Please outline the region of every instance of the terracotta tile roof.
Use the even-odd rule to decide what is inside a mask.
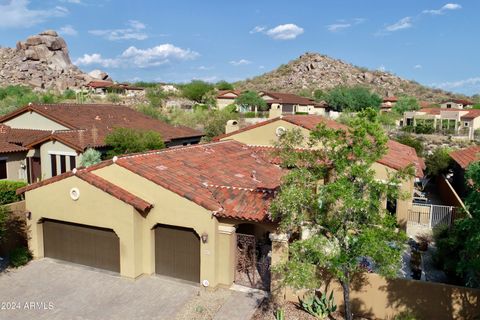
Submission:
[[[224,141],[209,144],[175,148],[121,157],[116,160],[115,164],[127,169],[213,212],[218,216],[253,221],[264,221],[269,219],[267,213],[269,204],[274,191],[279,187],[284,171],[278,167],[269,163],[259,156],[250,147],[235,141]],[[112,159],[76,172],[77,176],[98,188],[132,205],[140,211],[149,209],[152,205],[121,188],[95,175],[95,170],[113,164]],[[20,189],[16,193],[23,193],[75,175],[69,172]]]
[[[435,115],[440,115],[442,111],[443,112],[451,112],[466,113],[459,118],[462,120],[469,120],[474,119],[478,117],[480,117],[480,109],[453,109],[437,108],[433,107],[431,108],[423,108],[418,111],[420,112],[424,112],[428,114]]]
[[[267,95],[275,99],[271,100],[266,100],[268,104],[269,103],[291,104],[306,105],[312,105],[317,103],[312,99],[293,94],[289,93],[276,92],[270,91],[261,91],[260,95]]]
[[[395,96],[389,96],[391,97],[387,97],[383,98],[383,102],[397,102],[398,100],[399,99]]]
[[[22,194],[37,188],[48,185],[73,176],[76,176],[95,187],[130,205],[136,209],[144,215],[146,215],[153,206],[153,205],[135,195],[112,183],[92,173],[92,168],[82,169],[75,172],[71,171],[21,188],[16,191],[17,194]],[[106,161],[111,164],[111,162]]]
[[[468,105],[472,105],[475,103],[469,100],[461,99],[452,99],[450,100],[446,100],[441,103],[445,103],[452,102],[459,104]]]
[[[467,111],[468,110],[468,114],[461,116],[461,120],[470,120],[474,119],[478,117],[480,117],[480,109],[467,109],[463,109],[463,111]]]
[[[87,85],[87,87],[96,88],[107,88],[112,86],[115,84],[111,81],[105,80],[93,80],[95,81],[90,81]]]
[[[217,99],[234,99],[234,97],[226,97],[223,95],[230,93],[232,93],[238,96],[239,94],[240,96],[241,92],[240,90],[220,90],[217,94]]]
[[[29,147],[49,139],[53,139],[62,138],[69,141],[78,150],[82,150],[89,146],[105,146],[104,140],[105,136],[115,128],[119,127],[146,130],[152,130],[160,133],[163,139],[167,142],[178,139],[187,138],[200,138],[203,134],[196,130],[182,126],[173,126],[162,121],[151,118],[128,107],[115,105],[95,104],[34,104],[20,109],[12,113],[0,118],[0,122],[4,122],[22,113],[32,111],[36,112],[52,120],[57,122],[71,130],[83,130],[83,134],[79,131],[67,132],[63,130],[57,131],[50,136],[47,136],[34,134],[32,141],[25,145]]]
[[[473,162],[480,160],[480,146],[471,146],[471,147],[450,152],[450,155],[455,162],[459,164],[461,168],[465,169]]]
[[[20,129],[15,129],[3,124],[0,124],[0,153],[19,152],[27,151],[29,149],[24,146],[34,139],[45,136],[50,135],[51,131],[38,130]]]
[[[224,138],[232,136],[238,133],[254,129],[276,121],[283,120],[299,126],[309,130],[313,130],[321,123],[325,123],[326,126],[333,129],[340,129],[347,130],[348,127],[335,121],[316,115],[290,115],[272,119],[249,126],[233,132],[216,137],[215,140],[217,141]],[[416,168],[416,175],[419,177],[423,177],[423,172],[421,164],[420,166],[420,161],[414,149],[410,147],[391,140],[389,140],[387,145],[388,147],[388,153],[378,162],[397,170],[404,168],[410,164],[413,164]],[[281,160],[277,159],[279,161],[275,161],[272,163],[277,163]]]

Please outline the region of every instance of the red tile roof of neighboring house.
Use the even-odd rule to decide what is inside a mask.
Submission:
[[[463,99],[452,99],[450,100],[446,100],[441,103],[445,103],[452,102],[459,104],[468,105],[472,105],[475,103],[469,100]]]
[[[299,105],[311,105],[318,104],[312,99],[293,94],[289,93],[276,92],[268,91],[261,91],[260,93],[263,97],[263,95],[267,95],[273,98],[273,100],[266,100],[267,103],[292,104]]]
[[[242,93],[241,92],[240,90],[220,90],[217,95],[217,99],[231,99],[235,97],[232,97],[224,96],[225,94],[232,93],[238,96]]]
[[[101,104],[33,104],[20,109],[0,118],[0,122],[4,122],[26,112],[35,112],[60,124],[73,131],[69,132],[66,130],[58,130],[48,136],[33,135],[34,139],[26,146],[30,147],[36,144],[41,143],[50,139],[63,139],[68,140],[74,149],[81,151],[90,146],[101,146],[105,145],[104,140],[105,136],[115,128],[130,128],[142,130],[152,130],[160,133],[163,139],[167,142],[178,139],[189,138],[198,138],[202,136],[202,132],[183,126],[173,126],[162,121],[151,118],[128,107],[124,106]]]
[[[234,141],[224,141],[215,143],[168,149],[119,157],[114,163],[157,184],[213,212],[217,216],[254,221],[264,221],[269,219],[267,212],[273,192],[279,187],[284,171],[277,166],[270,163],[257,154],[253,149],[241,143]],[[112,159],[85,169],[78,170],[76,174],[80,178],[120,199],[133,205],[139,210],[148,208],[148,203],[105,180],[95,175],[95,170],[113,164]],[[19,189],[18,193],[26,192],[71,176],[71,172]]]
[[[395,96],[389,96],[391,97],[387,97],[383,98],[383,102],[397,102],[398,100],[399,99]]]
[[[8,126],[0,123],[0,153],[21,152],[28,151],[28,148],[25,147],[28,143],[39,137],[48,136],[52,131],[39,130],[19,129],[11,128]]]
[[[480,117],[480,109],[467,109],[463,109],[463,111],[467,111],[468,110],[468,113],[465,115],[461,116],[461,120],[470,120],[474,119],[478,117]]]
[[[473,162],[480,160],[480,146],[473,146],[468,148],[464,149],[457,150],[452,152],[450,152],[450,155],[455,162],[459,164],[461,168],[465,169]]]
[[[462,120],[469,120],[474,119],[478,117],[480,117],[480,109],[450,109],[431,107],[433,108],[423,108],[417,111],[422,112],[424,112],[428,114],[436,115],[440,115],[442,111],[443,112],[453,112],[466,113],[459,118]]]
[[[95,81],[90,81],[87,85],[87,87],[96,88],[108,88],[114,85],[115,84],[111,81],[105,80],[93,80]]]
[[[218,136],[214,140],[218,141],[225,138],[232,136],[238,133],[243,132],[275,122],[280,120],[284,120],[291,123],[304,128],[308,130],[312,130],[318,126],[318,124],[323,123],[328,127],[334,129],[340,129],[347,130],[348,127],[335,121],[316,115],[286,115],[288,116],[279,117],[267,120],[241,129],[230,133]],[[419,177],[423,177],[423,172],[421,163],[414,149],[410,147],[391,140],[389,140],[387,144],[388,150],[387,154],[380,160],[378,162],[394,169],[402,169],[411,164],[416,167],[416,175]]]

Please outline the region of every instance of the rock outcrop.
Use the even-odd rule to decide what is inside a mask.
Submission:
[[[19,41],[15,48],[0,48],[0,86],[13,85],[17,84],[22,85],[28,85],[37,89],[62,91],[69,88],[78,88],[90,81],[91,77],[84,73],[72,63],[70,59],[67,45],[64,39],[52,30],[48,30],[36,35],[30,36],[24,41]]]
[[[382,96],[405,95],[415,96],[417,99],[435,102],[454,97],[464,97],[437,89],[430,88],[413,81],[406,80],[388,72],[377,70],[370,70],[352,65],[340,60],[316,53],[305,53],[297,59],[279,67],[277,69],[254,78],[236,83],[235,87],[239,89],[283,91],[285,92],[298,93],[303,90],[307,90],[312,91],[318,89],[327,90],[337,86],[354,86],[358,85],[367,87]]]

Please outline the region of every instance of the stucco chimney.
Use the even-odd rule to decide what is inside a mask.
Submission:
[[[225,133],[227,134],[236,131],[240,129],[239,124],[237,120],[228,120],[225,129]]]

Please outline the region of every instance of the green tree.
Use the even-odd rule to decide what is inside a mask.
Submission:
[[[240,106],[244,109],[249,109],[253,111],[264,111],[268,110],[268,106],[265,100],[255,91],[244,91],[235,99],[235,103]]]
[[[465,204],[469,213],[465,218],[455,220],[453,225],[450,229],[445,228],[435,232],[435,236],[437,251],[434,258],[443,270],[452,278],[456,276],[460,279],[462,285],[479,288],[480,286],[480,186],[480,162],[474,162],[467,168],[465,178],[468,182],[469,192],[465,200]]]
[[[234,90],[234,85],[224,80],[220,80],[222,81],[218,81],[215,86],[219,90]]]
[[[238,114],[226,108],[222,110],[211,110],[210,115],[207,120],[204,126],[204,131],[205,135],[203,139],[205,141],[210,141],[217,136],[225,133],[225,127],[228,120],[238,119]]]
[[[317,289],[321,285],[324,272],[338,280],[342,287],[345,304],[345,319],[352,319],[350,292],[353,277],[366,272],[369,268],[386,277],[395,277],[400,267],[401,256],[406,238],[404,234],[396,228],[396,220],[382,208],[382,197],[397,198],[401,196],[397,187],[400,182],[413,174],[413,168],[396,172],[383,181],[376,179],[372,165],[386,153],[386,137],[377,118],[377,111],[368,108],[350,122],[351,127],[347,131],[340,129],[331,129],[322,124],[311,132],[308,139],[304,138],[299,130],[289,131],[280,138],[277,154],[282,160],[282,165],[291,169],[284,179],[280,191],[270,207],[273,218],[278,219],[280,230],[288,234],[299,235],[307,229],[308,237],[295,237],[289,248],[289,260],[274,270],[281,274],[284,282],[297,288]],[[296,147],[305,146],[323,146],[304,152],[294,152]]]
[[[200,80],[193,80],[189,83],[185,84],[181,86],[181,89],[183,96],[198,103],[203,103],[207,93],[213,90],[214,88],[215,87],[211,84]]]
[[[326,99],[327,95],[323,90],[319,89],[318,89],[314,91],[313,96],[316,101],[322,101]]]
[[[435,176],[442,174],[447,172],[452,160],[449,154],[450,149],[441,147],[434,150],[432,154],[427,155],[425,162],[426,166],[426,171],[428,175]]]
[[[107,155],[110,157],[117,155],[140,152],[151,150],[162,149],[165,147],[164,141],[159,133],[154,131],[144,131],[127,128],[116,128],[106,136],[105,141],[109,148]]]
[[[417,138],[409,134],[402,134],[396,138],[396,141],[403,144],[411,147],[415,149],[418,156],[423,156],[424,148],[423,142]]]
[[[350,111],[355,112],[361,111],[367,108],[373,108],[378,110],[382,101],[382,99],[376,94],[371,92],[366,88],[358,86],[353,87],[349,87],[339,86],[329,91],[325,99],[328,104],[333,110],[341,112],[346,110]]]
[[[101,162],[101,154],[99,151],[92,148],[88,148],[82,155],[81,166],[84,167],[88,167],[97,163]]]
[[[162,88],[158,86],[154,86],[156,87],[148,87],[146,90],[146,96],[149,101],[151,106],[154,107],[158,108],[162,106],[165,99],[167,95],[166,94]]]
[[[407,111],[412,111],[419,110],[420,106],[416,98],[414,97],[407,96],[403,96],[398,99],[398,100],[393,107],[392,110],[393,111],[399,114],[402,114]]]

